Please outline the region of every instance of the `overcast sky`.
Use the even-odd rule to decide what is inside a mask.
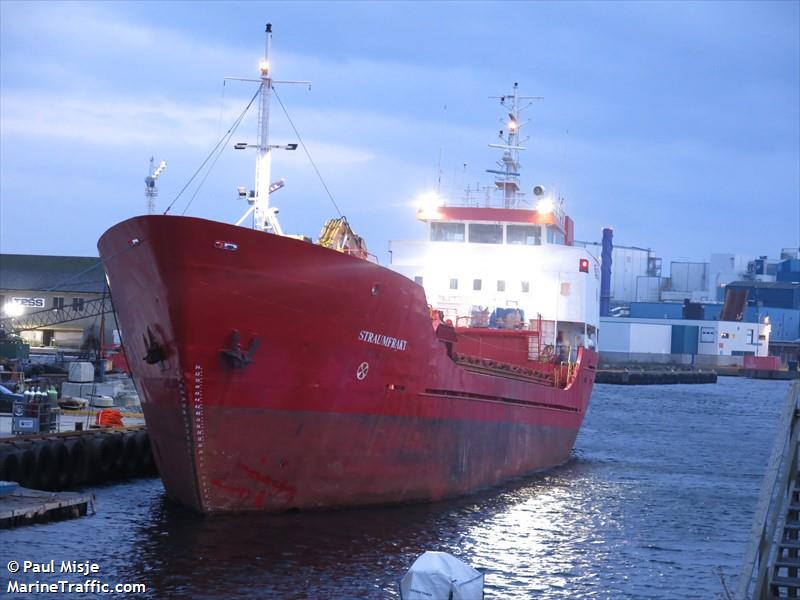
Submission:
[[[225,76],[255,77],[264,42],[264,23],[273,22],[273,77],[280,79],[309,79],[314,86],[282,86],[277,90],[340,207],[383,263],[388,240],[420,236],[413,199],[434,185],[440,153],[445,187],[490,182],[484,171],[499,157],[486,144],[495,142],[502,110],[489,96],[507,93],[516,81],[524,94],[545,97],[528,109],[527,150],[522,157],[524,189],[540,183],[561,191],[580,240],[599,240],[601,227],[614,227],[616,244],[650,247],[665,259],[706,260],[712,251],[776,256],[781,248],[800,245],[800,2],[431,2],[57,3],[6,1],[0,3],[0,253],[96,255],[96,239],[115,222],[145,212],[144,183],[150,155],[169,164],[158,183],[160,212],[172,201],[256,90],[250,84],[223,82]],[[301,151],[276,153],[272,175],[286,178],[286,187],[272,196],[285,230],[317,237],[324,220],[336,214],[306,157]],[[254,154],[225,151],[185,214],[233,222],[247,209],[234,193],[238,185],[253,186]],[[297,142],[279,106],[273,103],[273,142]],[[255,142],[256,122],[248,117],[232,141]],[[190,187],[170,212],[181,215],[196,188]]]

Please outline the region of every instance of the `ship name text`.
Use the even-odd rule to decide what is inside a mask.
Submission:
[[[397,338],[380,334],[365,330],[361,330],[359,334],[358,340],[374,344],[383,346],[394,350],[405,351],[407,344],[407,340]]]

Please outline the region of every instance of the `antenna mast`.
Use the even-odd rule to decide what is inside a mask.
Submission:
[[[518,101],[525,100],[540,100],[544,97],[534,96],[519,96],[518,91],[518,83],[514,82],[512,94],[500,96],[489,96],[493,99],[499,99],[501,104],[508,112],[508,120],[505,131],[501,129],[498,136],[503,144],[489,144],[490,147],[504,150],[500,165],[502,170],[487,169],[487,172],[494,174],[496,188],[503,191],[504,208],[517,208],[521,199],[519,192],[520,188],[519,181],[520,173],[519,152],[526,149],[520,145],[519,136],[520,129],[527,123],[520,123],[519,118],[520,113],[531,105],[531,102],[521,108]]]

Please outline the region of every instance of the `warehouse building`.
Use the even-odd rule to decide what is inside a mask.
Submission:
[[[601,317],[599,348],[602,361],[608,363],[627,363],[634,362],[692,364],[707,366],[742,366],[744,356],[768,356],[769,339],[771,328],[770,323],[751,323],[739,321],[714,321],[658,318],[654,319]]]
[[[23,338],[33,346],[79,347],[86,342],[88,336],[101,337],[101,323],[103,327],[102,338],[110,343],[113,338],[114,319],[112,314],[102,315],[105,309],[110,307],[108,290],[100,259],[96,257],[49,256],[10,254],[0,254],[0,323],[7,332],[18,331]]]

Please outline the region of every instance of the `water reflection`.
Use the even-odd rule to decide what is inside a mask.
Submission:
[[[406,570],[415,556],[430,548],[449,551],[498,576],[495,588],[506,585],[505,574],[516,572],[516,578],[528,579],[539,555],[557,560],[554,550],[567,535],[564,520],[574,521],[566,487],[557,483],[563,477],[573,477],[574,466],[566,468],[563,474],[519,481],[507,487],[450,502],[361,510],[264,516],[197,517],[163,500],[155,507],[154,518],[138,532],[140,539],[134,564],[142,568],[134,577],[147,579],[163,593],[212,598],[222,596],[230,585],[250,587],[253,597],[329,597],[333,589],[347,597],[359,598],[395,596],[395,579]],[[529,564],[522,572],[515,554],[521,550]],[[524,537],[532,544],[519,547]],[[161,559],[171,557],[167,564]]]
[[[723,591],[714,570],[721,566],[729,577],[738,573],[765,464],[786,384],[722,378],[718,385],[621,388],[598,386],[572,462],[547,474],[515,481],[504,487],[447,502],[398,507],[318,513],[203,518],[168,503],[158,480],[97,488],[98,514],[91,518],[0,532],[0,560],[98,560],[104,581],[145,582],[152,598],[397,598],[395,581],[425,549],[448,551],[486,572],[487,598],[712,598]]]

